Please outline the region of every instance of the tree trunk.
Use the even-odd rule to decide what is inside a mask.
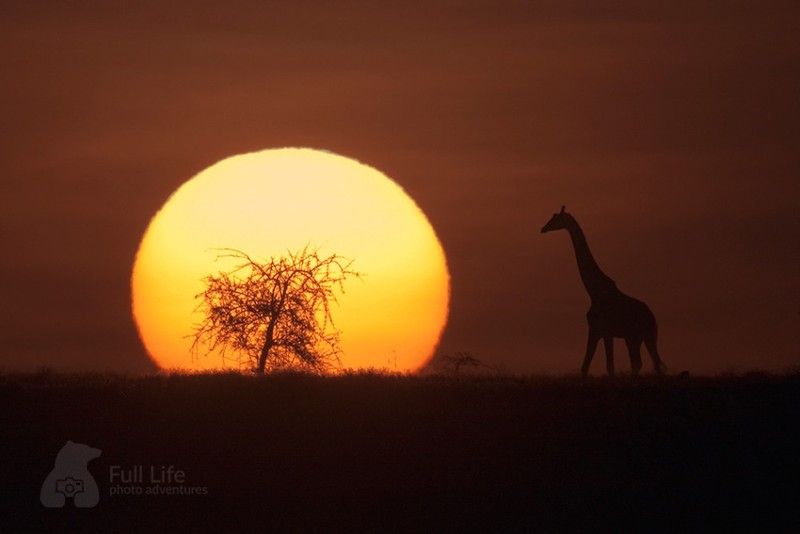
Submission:
[[[265,365],[271,349],[274,344],[274,334],[275,328],[284,306],[289,287],[288,280],[283,286],[280,299],[276,310],[274,310],[270,318],[265,338],[265,342],[258,359],[258,365],[256,369],[256,374],[263,375],[265,371]],[[289,279],[291,281],[291,275]]]
[[[268,326],[264,344],[261,350],[258,360],[258,364],[256,370],[256,374],[262,375],[265,371],[265,368],[268,356],[271,349],[274,344],[274,329],[276,320],[273,318]]]
[[[272,340],[268,338],[265,342],[260,353],[256,370],[256,374],[264,374],[266,362],[272,345]]]

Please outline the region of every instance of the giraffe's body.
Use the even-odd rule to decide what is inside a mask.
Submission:
[[[624,338],[630,354],[632,374],[637,375],[642,365],[640,351],[643,341],[653,361],[656,373],[662,373],[664,368],[657,351],[657,323],[654,315],[646,304],[620,291],[613,280],[602,272],[592,255],[584,234],[574,217],[564,211],[563,206],[561,212],[554,215],[542,229],[542,233],[560,229],[567,229],[572,242],[582,282],[592,300],[587,316],[589,331],[585,356],[581,371],[584,377],[587,373],[600,338],[604,339],[608,375],[614,375],[613,338]]]

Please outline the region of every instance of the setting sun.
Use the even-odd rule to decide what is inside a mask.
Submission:
[[[309,245],[355,260],[352,267],[365,276],[347,281],[331,314],[340,332],[343,368],[382,368],[401,371],[414,371],[430,360],[448,317],[449,279],[444,252],[427,218],[401,187],[378,171],[357,161],[324,151],[288,148],[269,150],[231,157],[211,166],[181,186],[153,218],[138,249],[132,277],[132,302],[135,321],[148,354],[161,368],[191,370],[218,369],[224,364],[216,354],[192,359],[190,336],[198,320],[196,295],[203,290],[202,278],[233,267],[216,253],[221,248],[237,249],[266,260]]]

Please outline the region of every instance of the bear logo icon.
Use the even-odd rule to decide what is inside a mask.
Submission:
[[[95,480],[88,470],[87,466],[88,462],[100,456],[102,451],[84,444],[68,441],[58,453],[55,460],[55,466],[43,482],[40,493],[40,501],[45,507],[54,508],[64,507],[67,498],[72,498],[75,506],[82,508],[90,508],[96,506],[99,500],[99,491]]]

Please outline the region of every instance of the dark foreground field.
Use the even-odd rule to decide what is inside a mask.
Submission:
[[[654,379],[488,378],[407,377],[360,375],[331,378],[276,376],[259,379],[232,375],[131,377],[41,374],[0,376],[2,454],[0,532],[49,531],[363,531],[545,531],[608,530],[623,531],[702,530],[714,526],[757,531],[796,530],[800,524],[800,375]],[[44,508],[39,501],[40,488],[67,439],[103,450],[88,466],[99,488],[100,500],[95,508],[76,508],[68,498],[65,508]],[[134,470],[141,465],[143,479],[120,484],[111,474]],[[185,475],[180,481],[160,475],[171,466]]]

